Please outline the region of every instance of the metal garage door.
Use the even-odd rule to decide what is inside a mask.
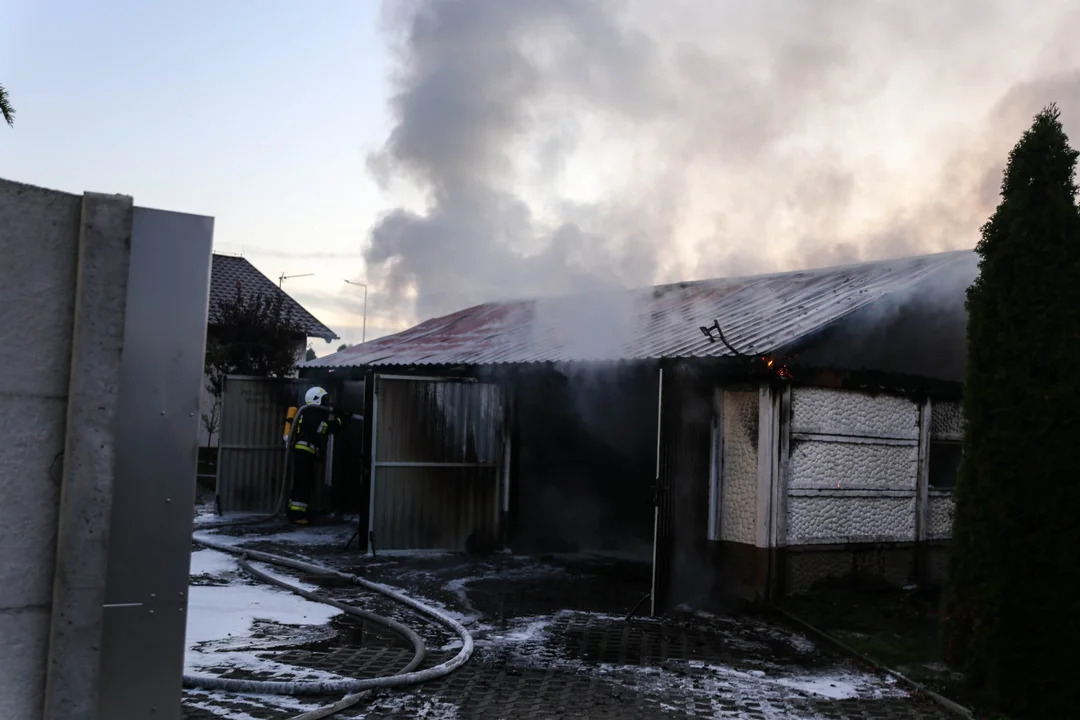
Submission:
[[[499,387],[470,379],[376,375],[371,417],[372,440],[369,521],[369,549],[464,549],[470,537],[492,543],[497,536],[505,502],[508,439],[505,432],[504,409]]]

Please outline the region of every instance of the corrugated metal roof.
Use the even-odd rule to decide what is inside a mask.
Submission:
[[[245,297],[251,294],[261,293],[267,297],[283,296],[283,311],[305,331],[307,337],[315,337],[329,341],[338,339],[338,335],[318,320],[302,306],[259,271],[245,258],[233,256],[214,254],[212,258],[210,297],[208,325],[215,325],[219,319],[218,305],[233,300],[238,286]]]
[[[905,292],[943,269],[975,264],[972,250],[942,253],[813,270],[672,284],[645,289],[536,300],[489,303],[430,320],[395,335],[386,336],[304,364],[322,368],[400,365],[485,364],[732,356],[722,342],[709,342],[698,328],[719,319],[727,340],[744,354],[768,354],[792,344],[883,297]]]

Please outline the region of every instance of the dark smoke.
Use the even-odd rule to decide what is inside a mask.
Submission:
[[[1047,2],[1033,10],[1020,2],[963,0],[935,9],[904,2],[863,0],[660,3],[606,0],[395,0],[387,3],[387,23],[397,62],[394,130],[368,166],[388,192],[419,192],[419,202],[390,210],[373,229],[365,257],[373,286],[372,312],[420,319],[491,300],[823,265],[974,246],[981,223],[993,209],[1005,156],[1034,113],[1047,102],[1058,101],[1068,122],[1080,124],[1080,57],[1068,32],[1080,14],[1077,3]],[[897,146],[921,153],[916,170],[891,168],[887,153]],[[568,201],[563,188],[569,183],[589,200]],[[579,158],[591,151],[602,153],[586,165]]]
[[[801,372],[800,366],[858,371],[863,370],[902,374],[951,382],[963,382],[966,358],[966,290],[978,274],[978,256],[972,252],[959,254],[954,262],[903,290],[892,293],[848,315],[815,340],[810,350],[800,352],[793,364],[796,374]]]

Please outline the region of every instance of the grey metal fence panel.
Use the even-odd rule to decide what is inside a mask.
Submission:
[[[183,671],[198,427],[199,385],[202,375],[213,228],[212,218],[135,207],[134,212],[116,434],[117,441],[104,620],[100,640],[101,646],[99,700],[94,717],[122,720],[151,717],[174,720],[180,715],[180,676]],[[86,716],[86,712],[58,710],[60,716]]]
[[[496,385],[448,380],[379,378],[377,385],[373,524],[376,547],[384,549],[462,549],[470,535],[494,539],[498,526],[504,415],[501,393]]]
[[[222,402],[217,487],[217,501],[220,512],[270,512],[274,510],[281,488],[284,453],[282,436],[285,418],[289,406],[302,404],[303,395],[314,383],[298,379],[276,379],[229,376],[226,380]],[[325,510],[329,501],[329,488],[319,481],[316,485],[312,503],[313,510]]]

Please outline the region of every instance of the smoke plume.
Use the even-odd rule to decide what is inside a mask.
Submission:
[[[896,0],[824,0],[811,3],[605,0],[394,0],[385,5],[386,28],[395,61],[392,132],[368,166],[396,206],[374,226],[365,252],[374,312],[421,320],[484,301],[780,270],[969,247],[994,206],[1006,153],[1041,106],[1056,100],[1074,129],[1080,127],[1080,57],[1071,37],[1080,6],[1069,0],[1032,5],[1003,0],[959,0],[939,7]]]

